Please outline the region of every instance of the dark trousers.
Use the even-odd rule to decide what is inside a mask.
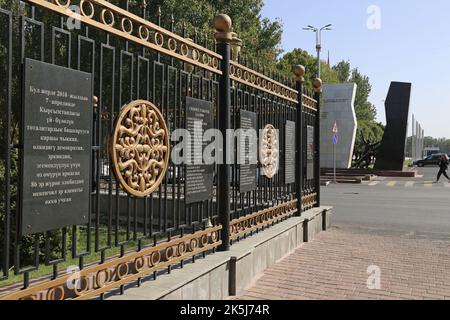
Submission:
[[[449,181],[450,179],[447,174],[446,171],[448,169],[442,168],[441,168],[439,172],[437,178],[437,180],[438,182],[443,174]]]

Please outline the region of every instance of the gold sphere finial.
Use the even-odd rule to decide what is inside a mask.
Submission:
[[[322,82],[323,81],[319,78],[315,78],[313,81],[313,87],[316,92],[321,92]]]
[[[93,96],[93,106],[96,107],[98,106],[98,97],[97,96]]]
[[[228,15],[224,14],[218,14],[214,19],[213,24],[215,29],[219,32],[227,33],[231,32],[232,25],[232,21],[230,17]]]
[[[292,71],[295,75],[296,77],[296,81],[304,81],[304,77],[306,70],[304,66],[300,65],[295,65],[293,66],[292,67]]]

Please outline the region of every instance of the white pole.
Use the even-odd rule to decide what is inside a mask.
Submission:
[[[411,157],[413,161],[418,160],[416,159],[415,142],[415,122],[414,113],[412,116],[412,128],[411,145]]]
[[[333,140],[333,152],[334,168],[334,184],[338,183],[337,182],[336,175],[336,144]]]

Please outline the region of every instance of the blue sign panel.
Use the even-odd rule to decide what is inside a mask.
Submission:
[[[337,145],[339,140],[339,138],[337,134],[334,134],[332,138],[334,146],[335,145]]]

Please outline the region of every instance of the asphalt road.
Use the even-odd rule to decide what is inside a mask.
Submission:
[[[322,187],[322,204],[334,206],[333,225],[339,228],[357,228],[381,234],[399,234],[407,237],[437,239],[450,241],[450,185],[443,176],[439,184],[434,184],[438,167],[419,168],[419,178],[380,178],[371,182],[366,182],[361,185],[331,185],[327,187]]]

